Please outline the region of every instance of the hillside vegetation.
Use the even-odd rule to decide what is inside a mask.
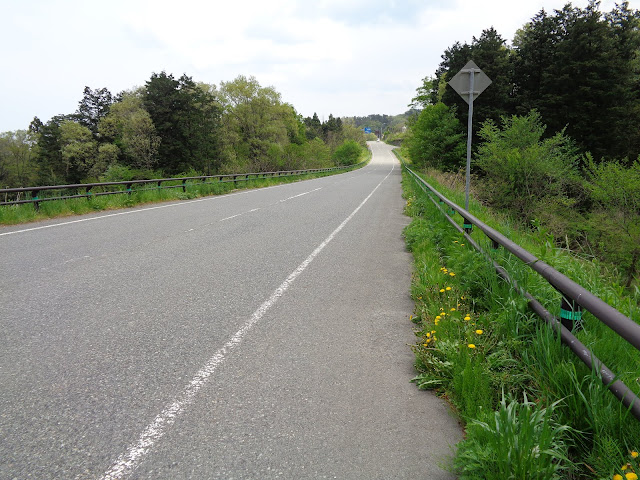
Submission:
[[[45,122],[35,117],[27,130],[1,133],[0,138],[0,186],[11,187],[154,178],[169,176],[270,171],[329,167],[357,163],[365,149],[364,133],[351,122],[330,116],[322,123],[316,114],[303,119],[290,104],[284,102],[274,87],[262,87],[255,78],[240,76],[219,86],[196,82],[186,74],[178,78],[164,72],[152,74],[143,86],[114,95],[105,88],[93,89],[86,87],[75,113],[57,115]]]
[[[446,50],[435,76],[425,78],[411,104],[420,110],[410,121],[403,148],[415,166],[423,168],[431,167],[450,172],[460,172],[465,166],[467,103],[446,84],[471,58],[494,81],[474,103],[474,147],[472,165],[474,192],[484,203],[510,215],[512,220],[527,228],[543,225],[553,237],[555,245],[572,249],[587,258],[599,260],[618,273],[627,287],[638,284],[640,265],[640,14],[625,2],[606,13],[600,13],[598,2],[591,1],[584,9],[569,4],[551,14],[542,10],[517,32],[510,47],[495,29],[484,30],[470,45],[457,43]]]

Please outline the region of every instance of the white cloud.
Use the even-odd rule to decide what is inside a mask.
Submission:
[[[427,0],[318,0],[310,3],[291,0],[213,2],[201,0],[114,0],[108,4],[83,0],[24,0],[3,6],[4,28],[0,29],[4,70],[0,78],[0,131],[26,128],[35,114],[45,121],[55,114],[74,112],[85,85],[95,88],[106,87],[115,93],[144,83],[152,73],[164,70],[177,76],[186,73],[198,81],[218,84],[242,74],[255,76],[264,85],[272,85],[303,115],[365,115],[369,113],[395,114],[404,111],[422,78],[435,72],[443,52],[456,41],[468,42],[492,25],[509,42],[515,31],[543,7],[550,11],[563,7],[565,0]],[[604,0],[601,11],[610,11],[615,0]],[[586,6],[586,0],[574,4]]]

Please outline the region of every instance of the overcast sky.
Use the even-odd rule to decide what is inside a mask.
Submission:
[[[513,33],[544,7],[549,12],[563,7],[565,0],[226,0],[117,0],[103,1],[81,0],[0,0],[2,16],[0,32],[2,72],[0,76],[0,132],[27,128],[35,115],[45,122],[54,115],[74,112],[86,85],[94,89],[106,87],[113,93],[143,85],[153,72],[165,71],[178,77],[185,72],[196,81],[219,85],[240,75],[254,75],[263,87],[271,85],[304,116],[362,116],[375,113],[395,115],[404,112],[422,78],[435,72],[444,50],[456,41],[469,42],[491,25],[510,43]],[[602,0],[601,11],[608,13],[616,3],[611,0]],[[585,7],[588,0],[573,1],[576,6]],[[640,0],[632,0],[629,6],[636,9]]]

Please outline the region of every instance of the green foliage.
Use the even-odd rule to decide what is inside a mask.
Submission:
[[[222,153],[225,162],[237,165],[247,165],[250,171],[268,171],[277,170],[282,163],[286,161],[283,157],[292,137],[297,145],[303,142],[300,136],[300,121],[293,107],[281,101],[281,95],[272,87],[262,87],[254,77],[240,76],[230,82],[221,82],[220,98],[224,107],[225,119],[221,134]]]
[[[79,124],[89,129],[97,141],[98,139],[98,127],[100,120],[106,116],[113,102],[113,97],[107,88],[93,90],[87,86],[85,86],[82,99],[75,114],[76,119]]]
[[[548,480],[565,478],[569,465],[567,435],[570,427],[558,424],[554,417],[555,409],[560,402],[555,402],[545,408],[528,400],[526,394],[522,403],[515,399],[505,400],[504,395],[496,412],[487,412],[480,415],[481,419],[471,421],[467,426],[467,437],[458,447],[456,463],[460,473],[460,479],[473,479],[500,480],[504,479],[525,480]]]
[[[154,73],[144,86],[143,103],[152,120],[160,140],[158,147],[158,167],[169,174],[175,174],[192,167],[202,170],[211,171],[210,160],[216,156],[217,148],[217,137],[222,109],[211,89],[204,85],[198,85],[186,74],[177,79],[163,71],[159,74]]]
[[[617,161],[612,161],[596,164],[591,157],[588,157],[587,169],[588,181],[587,185],[590,196],[597,207],[590,217],[591,231],[594,245],[604,258],[619,267],[626,277],[626,285],[630,286],[634,279],[638,276],[640,256],[640,157],[628,167]]]
[[[161,175],[151,170],[145,169],[137,169],[117,164],[111,164],[101,177],[101,181],[107,182],[111,182],[148,179],[153,178],[161,178]]]
[[[600,13],[600,1],[590,0],[584,9],[568,4],[551,14],[543,9],[517,32],[510,47],[494,28],[484,29],[479,38],[474,37],[471,44],[456,42],[444,51],[441,62],[434,76],[425,76],[410,106],[420,108],[442,102],[451,107],[457,106],[461,123],[467,123],[467,104],[447,83],[469,60],[473,60],[491,79],[492,83],[474,103],[474,136],[480,125],[488,120],[498,123],[503,115],[522,114],[537,109],[552,132],[564,130],[584,152],[590,151],[598,158],[634,158],[640,154],[640,63],[637,58],[640,47],[640,11],[630,9],[627,0],[616,6],[607,14]]]
[[[417,119],[411,126],[410,132],[403,143],[413,163],[418,168],[432,167],[444,170],[455,171],[465,164],[465,157],[466,147],[465,138],[460,124],[452,110],[442,103],[432,105],[426,105],[419,115]]]
[[[154,167],[158,161],[158,148],[161,140],[157,133],[150,114],[145,110],[141,96],[135,93],[124,93],[118,102],[112,105],[108,114],[100,121],[98,129],[101,136],[113,142],[112,144],[118,148],[121,163],[135,167],[149,169]]]
[[[33,135],[30,131],[19,130],[14,132],[5,132],[0,134],[0,185],[8,188],[24,186],[28,186],[36,181],[37,177],[36,166],[32,149],[34,142]]]
[[[360,158],[363,153],[363,148],[356,141],[352,140],[347,140],[335,150],[333,157],[334,161],[339,165],[353,165],[359,162]]]
[[[550,138],[542,139],[545,129],[540,116],[535,110],[525,116],[503,117],[501,129],[491,121],[485,122],[479,133],[484,142],[479,148],[476,164],[484,176],[480,193],[482,197],[489,205],[515,213],[523,223],[528,224],[542,214],[548,212],[550,204],[555,203],[567,210],[576,205],[576,199],[570,197],[570,192],[579,190],[580,180],[576,166],[577,162],[577,153],[569,138],[561,132]]]

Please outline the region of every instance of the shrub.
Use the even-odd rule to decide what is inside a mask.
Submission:
[[[466,148],[465,137],[460,123],[456,117],[455,112],[441,102],[435,105],[427,105],[412,125],[409,133],[404,140],[409,156],[414,165],[421,168],[431,167],[449,171],[456,171],[465,164],[466,156]]]
[[[356,141],[352,140],[347,140],[336,149],[333,155],[334,161],[339,165],[352,165],[357,164],[362,153],[362,148]]]
[[[542,124],[540,114],[534,110],[525,116],[503,117],[501,129],[490,120],[484,123],[479,133],[484,142],[479,148],[476,163],[484,177],[480,194],[490,205],[516,214],[524,224],[528,224],[549,209],[550,205],[561,205],[565,209],[570,209],[577,204],[577,199],[570,197],[569,193],[580,189],[575,186],[581,182],[577,170],[578,151],[563,131],[550,138],[542,139],[546,126]]]
[[[598,251],[605,259],[621,268],[626,277],[626,285],[630,286],[634,278],[638,275],[640,256],[640,157],[628,167],[617,161],[604,162],[597,164],[588,155],[586,171],[588,180],[587,185],[591,197],[596,207],[590,218],[590,223],[592,227],[592,238]]]

